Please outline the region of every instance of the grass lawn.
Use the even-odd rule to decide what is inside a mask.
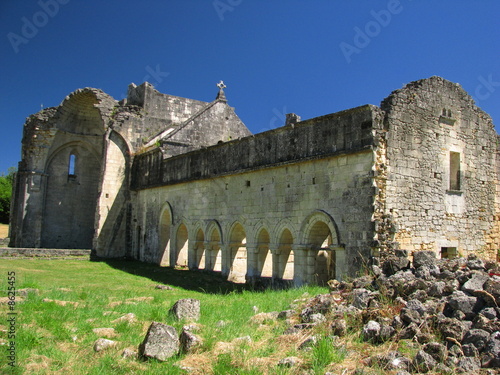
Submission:
[[[136,262],[119,261],[95,262],[80,260],[2,259],[0,263],[0,279],[3,301],[0,305],[0,346],[2,350],[0,357],[0,374],[185,374],[178,364],[194,369],[194,374],[294,374],[293,370],[279,368],[275,365],[280,358],[296,354],[296,345],[277,340],[285,328],[285,322],[276,320],[262,324],[250,322],[256,306],[260,312],[280,311],[289,308],[290,303],[307,293],[311,296],[328,291],[324,288],[311,287],[278,291],[269,290],[264,292],[245,290],[206,273],[174,270]],[[137,350],[151,322],[158,321],[174,326],[179,332],[184,323],[175,321],[168,313],[173,304],[180,298],[195,298],[201,300],[200,335],[204,342],[195,353],[175,357],[163,362],[120,357],[125,348]],[[17,367],[9,367],[6,353],[9,305],[4,301],[9,286],[38,289],[24,297],[17,295],[14,310],[17,314],[15,340]],[[116,334],[111,339],[117,341],[116,347],[95,353],[93,344],[100,336],[93,332],[93,328],[114,328]],[[116,322],[115,319],[133,312],[138,319],[134,322]],[[172,290],[154,289],[158,283],[173,286]],[[8,272],[15,272],[15,283],[8,285]],[[234,340],[248,335],[252,341]],[[58,301],[72,302],[63,306]]]
[[[8,237],[9,225],[5,224],[0,224],[0,238],[6,238]]]

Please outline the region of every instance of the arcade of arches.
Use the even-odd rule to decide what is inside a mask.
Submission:
[[[274,228],[269,228],[261,224],[257,227],[246,226],[237,221],[224,230],[218,221],[211,220],[203,224],[198,222],[190,224],[184,219],[174,224],[170,205],[162,211],[159,223],[159,263],[163,266],[177,267],[216,272],[220,273],[230,281],[238,283],[253,282],[259,280],[270,283],[298,284],[309,283],[325,285],[329,279],[340,278],[345,274],[345,250],[339,241],[337,228],[333,219],[323,211],[316,211],[304,220],[302,228],[294,239],[291,229],[284,225]]]

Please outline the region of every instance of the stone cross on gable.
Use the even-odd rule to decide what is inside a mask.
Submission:
[[[222,90],[227,87],[226,86],[222,80],[217,84],[217,86],[219,89],[218,96],[217,94],[216,100],[218,100],[222,101],[227,102],[224,91]]]
[[[222,80],[217,84],[217,87],[222,90],[223,89],[227,87]]]

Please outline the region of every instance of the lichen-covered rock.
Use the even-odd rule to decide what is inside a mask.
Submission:
[[[189,328],[185,327],[184,327],[179,337],[180,347],[181,352],[186,353],[191,353],[197,348],[202,345],[203,341],[201,337],[193,333]]]
[[[139,351],[140,355],[146,358],[152,358],[163,361],[179,353],[180,344],[177,332],[175,328],[159,322],[153,322],[150,326],[144,340],[139,347]]]
[[[448,303],[449,307],[454,311],[460,311],[464,313],[466,317],[471,318],[475,317],[475,312],[479,310],[480,305],[479,305],[477,297],[472,296],[468,295],[461,291],[455,291],[450,297]]]
[[[362,335],[364,340],[366,341],[377,342],[379,341],[380,332],[381,330],[381,326],[378,322],[371,320],[363,327]]]
[[[415,269],[417,269],[422,266],[432,267],[435,266],[437,261],[436,256],[434,251],[418,251],[413,253],[413,265]]]
[[[93,347],[94,349],[94,351],[99,352],[106,349],[116,346],[116,341],[111,340],[102,338],[101,338],[97,340],[96,340]]]
[[[361,309],[365,309],[368,307],[369,303],[374,297],[374,296],[373,292],[363,288],[357,288],[359,289],[354,289],[351,293],[352,301],[352,305],[357,308]]]
[[[457,364],[457,371],[458,373],[469,374],[478,374],[481,367],[481,363],[479,359],[478,358],[468,357],[462,357],[464,358],[460,358]]]
[[[441,334],[444,339],[451,338],[457,341],[457,342],[461,342],[465,334],[467,329],[465,325],[460,321],[456,319],[450,318],[444,318],[438,322],[438,330]]]
[[[382,354],[373,356],[369,358],[367,362],[370,367],[376,367],[386,371],[393,370],[402,370],[406,371],[411,369],[411,360],[410,360],[397,351],[391,351],[386,354]]]
[[[190,298],[188,299],[182,299],[177,301],[174,305],[170,311],[178,320],[182,320],[195,321],[199,320],[200,316],[200,300]]]
[[[462,344],[471,344],[473,345],[480,351],[485,347],[490,337],[490,335],[488,332],[481,329],[472,329],[468,331],[467,331],[462,341]]]
[[[488,274],[477,272],[473,274],[471,278],[462,285],[461,290],[465,292],[472,293],[473,293],[480,290],[482,291],[485,283],[489,278]]]
[[[446,359],[448,355],[448,351],[445,345],[442,344],[437,342],[432,342],[424,345],[422,349],[423,349],[423,351],[430,355],[439,363],[443,363]]]
[[[422,350],[419,350],[416,355],[413,361],[413,367],[418,371],[416,372],[426,373],[432,370],[437,364],[436,360],[429,354]]]

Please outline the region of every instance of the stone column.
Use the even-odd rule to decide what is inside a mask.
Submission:
[[[318,250],[314,249],[311,247],[307,247],[306,254],[307,252],[306,259],[306,282],[310,284],[314,284],[316,281],[314,276],[315,274],[316,259],[318,251]]]
[[[196,244],[198,244],[194,241],[190,241],[188,238],[188,269],[193,270],[193,269],[197,269],[198,267],[196,260],[196,250],[197,252]]]
[[[214,267],[212,257],[213,250],[211,242],[207,240],[204,241],[205,257],[205,270],[213,270]]]
[[[304,245],[295,244],[291,246],[294,253],[294,282],[295,286],[300,286],[308,283],[307,266],[307,247]]]
[[[343,280],[347,273],[346,254],[345,247],[336,247],[332,249],[335,251],[335,279],[341,281]]]
[[[284,269],[285,265],[280,264],[282,263],[281,253],[279,249],[279,244],[269,244],[269,250],[271,251],[272,257],[272,278],[273,280],[281,278],[279,277],[280,273],[281,275],[280,269]]]
[[[231,264],[231,253],[232,249],[230,243],[224,243],[222,244],[221,245],[221,253],[222,251],[221,258],[221,274],[225,277],[227,278],[230,274]]]
[[[260,277],[258,266],[258,262],[259,250],[258,244],[254,244],[246,243],[247,263],[247,270],[245,278],[247,282],[253,282],[256,278]]]

